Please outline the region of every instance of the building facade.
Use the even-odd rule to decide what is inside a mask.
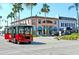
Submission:
[[[55,18],[48,17],[44,18],[46,17],[35,16],[31,16],[33,17],[24,18],[26,19],[19,20],[15,22],[10,23],[13,25],[21,24],[19,25],[24,24],[29,25],[33,25],[33,34],[38,35],[50,35],[52,30],[52,28],[56,27],[56,21],[59,19]]]
[[[61,29],[62,30],[64,30],[64,28],[69,27],[74,29],[75,27],[76,29],[76,22],[77,22],[75,18],[64,17],[54,18],[48,17],[44,18],[46,17],[37,16],[34,16],[30,17],[16,21],[11,23],[13,25],[21,24],[20,25],[22,24],[31,25],[33,26],[33,34],[36,35],[51,35],[53,30],[58,31]]]
[[[75,30],[76,28],[77,30],[77,20],[75,18],[65,17],[59,17],[59,20],[57,22],[57,28],[60,30],[66,30],[64,29],[68,27]]]

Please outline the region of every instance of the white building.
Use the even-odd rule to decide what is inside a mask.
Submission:
[[[77,20],[75,18],[65,17],[59,17],[59,20],[57,20],[57,28],[61,30],[63,30],[68,27],[74,29],[78,28],[77,27]]]

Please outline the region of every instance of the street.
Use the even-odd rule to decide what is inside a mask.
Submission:
[[[79,40],[57,40],[53,38],[55,37],[38,37],[34,38],[34,42],[33,40],[32,44],[20,44],[20,45],[12,43],[7,41],[1,36],[0,37],[0,55],[78,55],[79,53]]]

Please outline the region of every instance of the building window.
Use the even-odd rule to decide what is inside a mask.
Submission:
[[[65,27],[68,27],[68,23],[65,23]]]
[[[68,27],[68,23],[66,23],[66,27]]]
[[[28,23],[29,25],[29,21],[28,19]]]
[[[52,23],[52,21],[47,20],[47,23]]]
[[[36,23],[35,19],[32,19],[32,25],[36,25]]]
[[[75,27],[75,24],[72,23],[72,27]]]
[[[67,24],[68,26],[69,28],[69,23]]]
[[[38,23],[41,24],[41,19],[38,19]]]
[[[42,22],[45,23],[45,21]]]
[[[44,20],[43,23],[53,23],[53,22],[48,20]]]
[[[64,23],[65,26],[63,27],[66,27],[66,23]]]
[[[70,22],[69,24],[69,28],[71,26]]]
[[[61,23],[61,27],[64,27],[64,23]]]
[[[73,24],[73,27],[75,27],[75,24]]]
[[[56,24],[56,21],[54,21],[54,24]]]
[[[20,24],[23,24],[23,21],[21,21]]]

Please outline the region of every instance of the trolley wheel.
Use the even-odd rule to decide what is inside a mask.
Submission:
[[[11,42],[11,40],[8,41]]]
[[[31,42],[28,42],[28,44],[31,44]]]

